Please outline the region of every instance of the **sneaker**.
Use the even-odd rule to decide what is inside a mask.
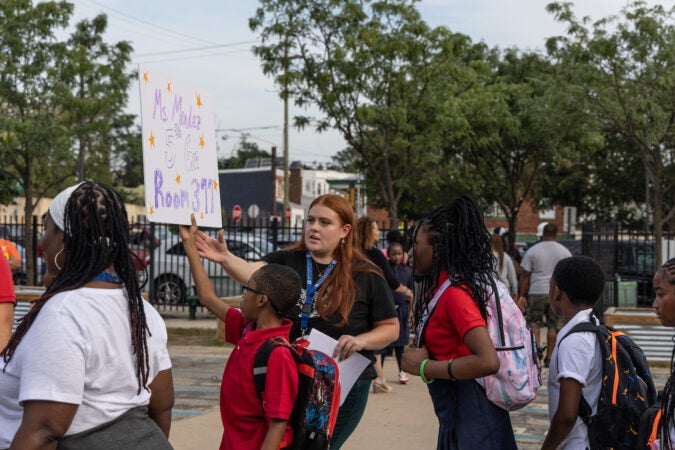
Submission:
[[[407,375],[404,371],[400,371],[398,376],[400,385],[401,384],[407,384],[409,381],[409,379]]]
[[[373,387],[373,393],[377,393],[381,392],[384,393],[388,393],[393,391],[393,388],[386,383],[386,380],[384,380],[378,377],[379,378],[374,379],[372,383]]]

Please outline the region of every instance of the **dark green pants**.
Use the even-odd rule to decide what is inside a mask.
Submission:
[[[367,403],[372,380],[368,379],[359,379],[355,384],[349,393],[344,403],[339,409],[334,432],[332,436],[330,446],[331,450],[339,450],[340,448],[357,427],[364,413]]]

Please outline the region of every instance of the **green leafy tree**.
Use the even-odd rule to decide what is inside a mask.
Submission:
[[[113,157],[112,162],[113,170],[113,183],[117,186],[124,186],[130,188],[137,187],[144,184],[143,160],[142,145],[142,135],[140,126],[134,124],[134,115],[122,115],[117,117],[117,121],[112,124],[111,135],[111,149]]]
[[[248,140],[248,135],[243,134],[240,139],[236,152],[237,153],[229,158],[218,159],[218,169],[227,169],[244,168],[247,160],[259,158],[270,159],[271,155],[268,151],[261,149],[257,143]]]
[[[107,17],[102,14],[90,20],[86,19],[76,24],[73,32],[67,42],[60,46],[57,55],[61,75],[66,83],[62,92],[58,92],[70,122],[74,136],[78,170],[78,179],[92,178],[102,182],[112,183],[111,159],[113,146],[112,137],[119,131],[112,128],[124,124],[124,108],[127,102],[127,94],[133,73],[127,69],[132,51],[130,43],[123,41],[112,44],[106,43],[103,38],[107,28]]]
[[[675,170],[673,166],[675,157],[675,73],[675,27],[672,20],[675,7],[667,11],[661,4],[650,7],[643,2],[634,2],[625,7],[619,16],[605,18],[592,23],[587,17],[579,20],[574,16],[571,3],[551,3],[547,8],[557,20],[567,25],[568,35],[551,38],[546,45],[550,55],[558,61],[570,80],[578,85],[578,108],[593,117],[601,133],[625,141],[616,149],[640,155],[648,194],[646,202],[650,207],[656,245],[656,264],[662,264],[661,244],[663,229],[675,216]]]
[[[57,47],[54,32],[66,26],[73,9],[72,4],[65,2],[41,2],[33,4],[30,0],[3,0],[0,4],[0,129],[4,133],[0,143],[0,151],[4,156],[4,170],[11,174],[19,182],[21,191],[25,198],[25,236],[32,236],[32,215],[38,201],[44,196],[52,193],[66,182],[73,181],[74,163],[70,146],[66,115],[57,94],[60,85],[59,68],[54,57]],[[33,239],[25,239],[28,255],[33,251]],[[27,268],[29,280],[33,273],[32,262],[29,258]]]
[[[388,210],[390,219],[397,221],[399,205],[411,178],[423,177],[424,170],[434,166],[433,152],[442,146],[438,123],[441,104],[438,95],[448,79],[457,75],[460,64],[456,64],[470,42],[466,36],[454,35],[444,28],[430,29],[421,19],[412,1],[311,0],[302,2],[287,0],[261,0],[259,9],[250,22],[252,31],[260,31],[262,44],[253,50],[261,58],[263,71],[274,76],[284,95],[292,97],[298,106],[315,105],[323,115],[314,122],[319,131],[331,128],[337,129],[351,148],[363,160],[366,180],[377,189],[373,198]],[[295,124],[301,127],[312,123],[308,117],[296,117]]]

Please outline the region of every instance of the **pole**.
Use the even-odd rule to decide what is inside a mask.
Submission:
[[[272,146],[271,151],[271,206],[270,210],[272,217],[277,215],[276,188],[276,153],[277,149],[276,146]]]
[[[288,124],[288,86],[287,75],[289,62],[288,55],[288,46],[286,46],[284,52],[285,76],[283,97],[284,103],[284,117],[283,134],[284,146],[283,150],[284,154],[284,212],[283,221],[284,225],[288,225],[286,222],[286,212],[289,206],[289,147]]]

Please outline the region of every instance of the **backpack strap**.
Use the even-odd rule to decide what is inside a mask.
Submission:
[[[255,386],[258,397],[262,402],[262,394],[265,390],[266,383],[266,379],[269,357],[274,349],[281,346],[287,347],[292,354],[294,353],[289,343],[285,339],[278,337],[271,338],[264,342],[256,352],[254,359],[253,373]]]
[[[582,322],[577,324],[564,336],[558,340],[558,347],[565,338],[574,333],[581,332],[591,332],[596,334],[597,339],[600,339],[599,333],[599,325],[589,322]],[[592,412],[592,408],[585,398],[582,393],[580,398],[578,415],[579,415],[587,426],[591,423]],[[592,310],[590,317],[591,321],[595,318]],[[605,348],[601,344],[601,351]]]
[[[501,346],[505,346],[506,341],[503,322],[502,309],[499,293],[497,286],[493,278],[490,276],[490,281],[493,295],[495,296],[496,312],[499,328],[499,332],[500,342]]]

